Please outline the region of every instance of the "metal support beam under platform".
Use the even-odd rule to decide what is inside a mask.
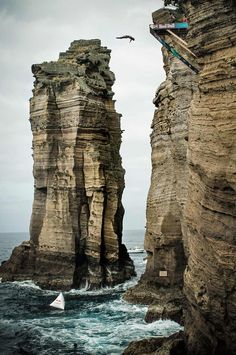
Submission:
[[[174,37],[174,39],[178,41],[178,45],[183,48],[183,50],[189,54],[195,59],[196,59],[196,55],[187,48],[187,43],[184,41],[174,33],[172,32],[186,32],[188,28],[188,23],[186,22],[182,22],[184,23],[162,24],[154,24],[150,25],[150,32],[168,51],[172,53],[172,55],[181,61],[193,71],[197,74],[199,73],[199,69],[195,66],[193,65],[185,58],[172,46],[165,41],[160,35],[170,35]]]

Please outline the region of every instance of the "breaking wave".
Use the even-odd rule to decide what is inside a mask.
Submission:
[[[160,320],[147,324],[144,319],[147,310],[147,306],[130,304],[122,299],[124,291],[136,283],[144,269],[143,253],[132,255],[136,268],[137,276],[131,280],[114,287],[106,287],[99,290],[89,291],[85,289],[64,292],[65,302],[65,311],[55,309],[49,306],[59,292],[48,290],[43,290],[31,281],[0,283],[1,306],[0,311],[0,353],[11,355],[23,353],[46,355],[55,354],[69,354],[92,355],[121,354],[130,341],[155,336],[167,336],[181,329],[178,324],[168,320]]]

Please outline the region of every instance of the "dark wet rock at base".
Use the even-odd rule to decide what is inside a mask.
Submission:
[[[150,323],[159,319],[171,319],[176,322],[182,324],[183,322],[183,309],[184,301],[182,291],[183,290],[177,287],[170,290],[172,291],[168,291],[168,289],[159,287],[157,288],[152,284],[145,283],[141,280],[137,286],[128,289],[124,295],[124,299],[129,302],[141,304],[148,305],[148,310],[145,317],[146,322]],[[173,299],[173,294],[175,296]]]
[[[155,338],[149,338],[142,340],[138,341],[134,341],[130,343],[123,353],[123,355],[180,355],[185,355],[186,351],[184,337],[183,332],[179,332],[174,334],[169,337]]]
[[[32,71],[35,78],[33,96],[30,101],[30,120],[33,137],[34,180],[35,190],[30,229],[30,242],[25,243],[14,249],[11,258],[0,266],[0,275],[3,281],[31,279],[42,287],[60,290],[81,287],[97,288],[107,285],[111,286],[122,282],[134,275],[134,266],[122,241],[122,223],[124,211],[121,200],[124,187],[124,173],[119,152],[121,141],[120,115],[115,110],[112,88],[115,78],[109,68],[110,50],[101,46],[100,40],[79,40],[72,42],[68,50],[60,55],[58,61],[32,65]]]

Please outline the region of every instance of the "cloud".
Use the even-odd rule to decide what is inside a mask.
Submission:
[[[116,110],[123,115],[121,122],[124,130],[122,146],[121,150],[123,163],[126,170],[126,186],[123,202],[126,210],[125,225],[126,229],[139,228],[145,226],[145,215],[147,191],[149,187],[151,163],[149,137],[154,108],[152,102],[156,89],[164,77],[160,47],[157,42],[149,33],[148,25],[151,21],[151,12],[164,5],[161,0],[127,0],[123,1],[97,0],[0,0],[0,48],[1,52],[0,61],[0,106],[1,110],[0,123],[1,134],[0,153],[1,174],[0,179],[1,194],[0,201],[0,231],[27,231],[29,222],[33,196],[33,188],[31,146],[32,136],[28,120],[29,114],[28,100],[32,96],[33,78],[31,71],[31,64],[46,61],[57,60],[59,52],[65,51],[73,40],[83,38],[100,38],[103,44],[112,50],[110,66],[116,77],[114,88],[116,102]],[[134,43],[115,39],[116,35],[131,34],[137,39]]]

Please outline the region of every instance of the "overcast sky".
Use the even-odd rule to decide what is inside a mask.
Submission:
[[[71,42],[76,39],[100,38],[103,44],[112,50],[110,66],[116,77],[116,82],[113,88],[116,100],[116,110],[123,115],[122,119],[123,139],[121,153],[126,174],[126,186],[123,198],[123,203],[126,211],[124,223],[124,229],[143,229],[145,225],[145,214],[147,194],[150,182],[151,164],[150,137],[150,127],[154,110],[152,99],[157,88],[164,78],[164,74],[160,46],[156,40],[150,35],[148,26],[151,22],[151,13],[164,5],[160,0],[8,0],[0,0],[0,107],[1,111],[0,122],[1,136],[0,145],[0,232],[23,232],[28,231],[33,200],[32,153],[31,148],[32,136],[29,121],[29,99],[32,95],[33,79],[31,71],[31,64],[46,61],[57,60],[60,52],[67,50]],[[126,40],[118,40],[114,37],[125,34],[129,34],[135,37],[137,41],[130,43]]]

